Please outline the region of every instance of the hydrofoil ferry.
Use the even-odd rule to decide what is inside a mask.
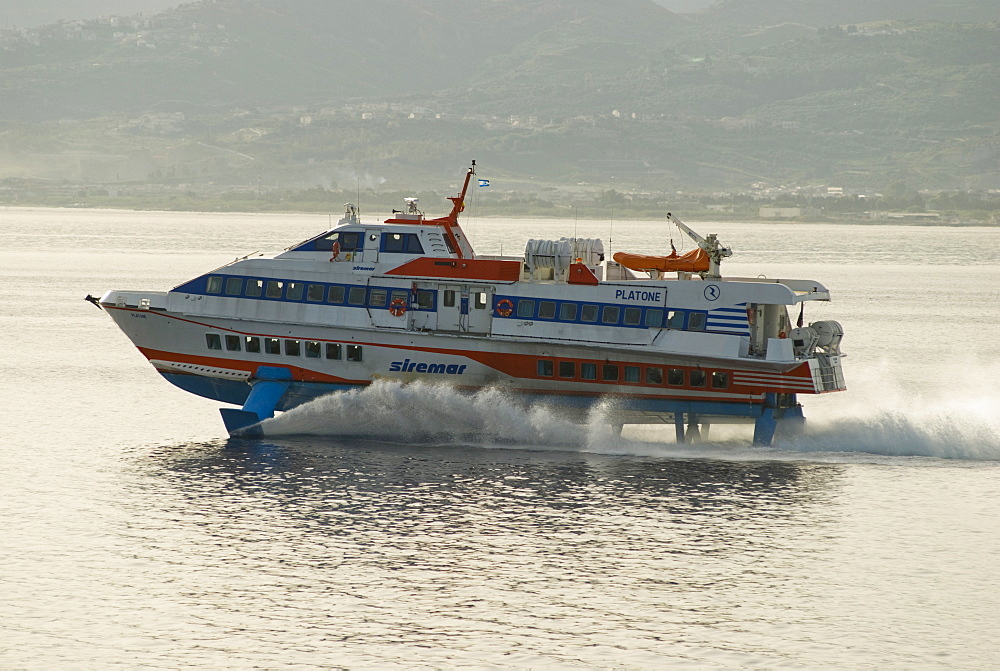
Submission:
[[[722,277],[719,264],[732,253],[713,234],[704,238],[669,213],[666,217],[698,245],[690,253],[655,256],[621,253],[607,260],[600,239],[528,240],[523,256],[477,256],[458,221],[476,168],[474,161],[446,216],[428,219],[409,198],[405,210],[380,223],[363,223],[352,204],[337,225],[272,257],[246,257],[162,292],[111,290],[96,300],[162,376],[183,390],[233,406],[220,410],[230,435],[260,435],[262,421],[320,396],[369,385],[378,380],[441,382],[469,392],[498,385],[530,402],[543,402],[581,416],[595,403],[615,398],[615,424],[662,423],[674,425],[678,443],[692,440],[713,423],[751,423],[755,445],[770,445],[778,425],[799,426],[805,419],[797,397],[845,390],[840,346],[844,331],[835,320],[802,324],[805,302],[831,300],[828,288],[813,280]],[[789,309],[799,309],[797,324],[790,321]]]

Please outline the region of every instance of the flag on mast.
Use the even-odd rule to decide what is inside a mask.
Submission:
[[[490,186],[490,182],[489,179],[479,179],[478,182],[478,186],[481,187],[486,187]]]

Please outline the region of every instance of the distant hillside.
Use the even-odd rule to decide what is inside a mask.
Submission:
[[[292,188],[418,175],[422,186],[441,182],[472,157],[490,163],[506,184],[529,190],[547,182],[632,189],[740,189],[752,184],[838,184],[866,190],[897,182],[911,188],[1000,189],[1000,30],[994,1],[951,0],[949,4],[894,0],[723,0],[697,13],[673,13],[651,0],[216,0],[185,4],[155,15],[57,23],[37,30],[0,31],[0,180],[11,177],[58,181],[197,183]]]

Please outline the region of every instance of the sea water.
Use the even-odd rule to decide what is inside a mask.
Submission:
[[[0,281],[4,282],[0,395],[5,409],[0,454],[0,668],[448,668],[452,667],[613,668],[984,668],[1000,664],[996,625],[1000,611],[1000,362],[1000,228],[687,222],[735,248],[725,274],[816,279],[832,289],[834,302],[807,304],[805,320],[836,319],[845,326],[847,393],[801,397],[808,420],[806,434],[755,449],[746,427],[715,427],[701,444],[676,446],[671,427],[628,426],[619,437],[602,421],[614,407],[599,405],[582,425],[492,389],[468,396],[442,386],[384,384],[326,397],[274,418],[263,441],[226,440],[216,403],[189,395],[163,381],[107,317],[82,298],[111,289],[163,289],[251,252],[278,250],[327,227],[327,216],[148,213],[87,210],[9,209],[0,211]],[[527,238],[602,237],[610,252],[662,253],[682,239],[664,223],[473,219],[464,224],[480,253],[516,253]]]

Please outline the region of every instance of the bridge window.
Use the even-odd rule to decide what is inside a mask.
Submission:
[[[305,354],[306,358],[321,358],[321,343],[314,341],[305,341]]]
[[[602,313],[602,324],[617,324],[620,316],[620,308],[617,306],[604,306]]]
[[[588,380],[596,380],[597,376],[597,365],[594,363],[581,363],[580,374],[581,379]]]
[[[335,360],[341,360],[343,357],[343,346],[339,343],[326,343],[325,353],[326,359]]]
[[[417,290],[417,303],[419,309],[428,310],[432,310],[434,307],[434,292],[429,290]]]
[[[536,301],[528,299],[522,299],[518,301],[517,310],[517,316],[520,318],[534,318],[535,302]]]
[[[218,276],[213,276],[208,278],[207,283],[206,291],[210,294],[216,294],[221,293],[223,284],[222,278]]]
[[[729,387],[729,376],[728,372],[722,371],[712,371],[712,388],[719,389],[724,389]]]
[[[266,287],[266,292],[265,294],[267,298],[275,299],[279,299],[282,297],[283,289],[283,283],[278,281],[268,281]]]
[[[705,371],[698,369],[690,370],[689,379],[691,387],[704,387],[706,383],[707,375]]]
[[[280,354],[280,340],[276,338],[264,338],[264,348],[266,354]]]
[[[307,300],[313,302],[320,302],[324,300],[325,290],[325,286],[318,284],[309,284],[307,292]]]
[[[685,313],[681,311],[672,310],[667,312],[667,327],[671,329],[683,329],[685,321]]]
[[[551,319],[555,317],[556,309],[556,303],[552,301],[542,301],[539,303],[538,318],[543,319]]]
[[[260,297],[263,291],[264,283],[262,280],[248,280],[246,284],[245,295],[248,297]]]
[[[605,381],[617,381],[619,378],[619,367],[615,364],[604,364],[602,367],[602,379]]]
[[[208,349],[213,350],[222,350],[222,341],[220,335],[215,333],[206,334],[206,341]]]
[[[675,386],[683,386],[685,381],[685,373],[683,369],[668,369],[667,378],[667,384]]]
[[[661,385],[663,378],[662,369],[657,367],[646,367],[645,378],[646,384],[650,384]]]
[[[549,360],[538,360],[537,365],[537,372],[539,376],[549,377],[553,377],[553,361]]]
[[[641,323],[642,313],[641,308],[635,307],[629,307],[624,310],[624,325],[629,326],[637,326]]]
[[[363,247],[363,238],[359,232],[348,232],[340,231],[326,236],[315,241],[314,249],[318,251],[331,251],[334,243],[339,243],[341,252],[354,251]]]
[[[576,374],[576,366],[575,362],[569,361],[559,361],[558,372],[560,378],[575,378]]]
[[[301,341],[289,339],[284,341],[285,349],[285,355],[290,356],[301,356]]]
[[[304,290],[304,284],[299,282],[291,282],[287,284],[286,297],[287,299],[293,301],[298,301],[302,299]]]
[[[372,307],[385,307],[387,300],[388,291],[385,289],[371,289],[369,296],[369,302]]]
[[[346,360],[356,362],[361,362],[363,359],[363,347],[360,345],[346,345]]]
[[[366,300],[367,290],[365,287],[351,287],[348,296],[348,302],[352,305],[364,305]]]
[[[231,277],[226,280],[226,295],[237,296],[242,293],[243,283],[242,278],[235,277]]]
[[[688,330],[697,331],[701,331],[705,330],[707,319],[707,314],[702,312],[693,312],[689,314],[688,323]]]
[[[575,321],[577,314],[577,304],[573,303],[564,303],[560,304],[559,317],[560,321]]]
[[[383,252],[400,253],[423,254],[423,249],[417,234],[411,233],[383,233],[381,243]]]
[[[228,333],[225,337],[226,350],[231,351],[241,351],[242,347],[241,337],[236,335],[228,335]]]
[[[581,316],[581,320],[584,322],[596,322],[598,318],[599,310],[597,305],[589,304],[582,305]]]
[[[345,288],[342,286],[330,286],[328,293],[327,302],[331,303],[340,304],[344,302],[345,294]]]
[[[257,337],[253,337],[247,336],[244,340],[245,351],[249,353],[261,353],[261,348],[260,339]]]
[[[658,328],[662,327],[663,321],[663,310],[659,309],[647,309],[645,317],[645,326],[649,328]]]
[[[457,293],[453,290],[445,290],[443,297],[443,307],[454,307],[456,303],[455,294]]]

